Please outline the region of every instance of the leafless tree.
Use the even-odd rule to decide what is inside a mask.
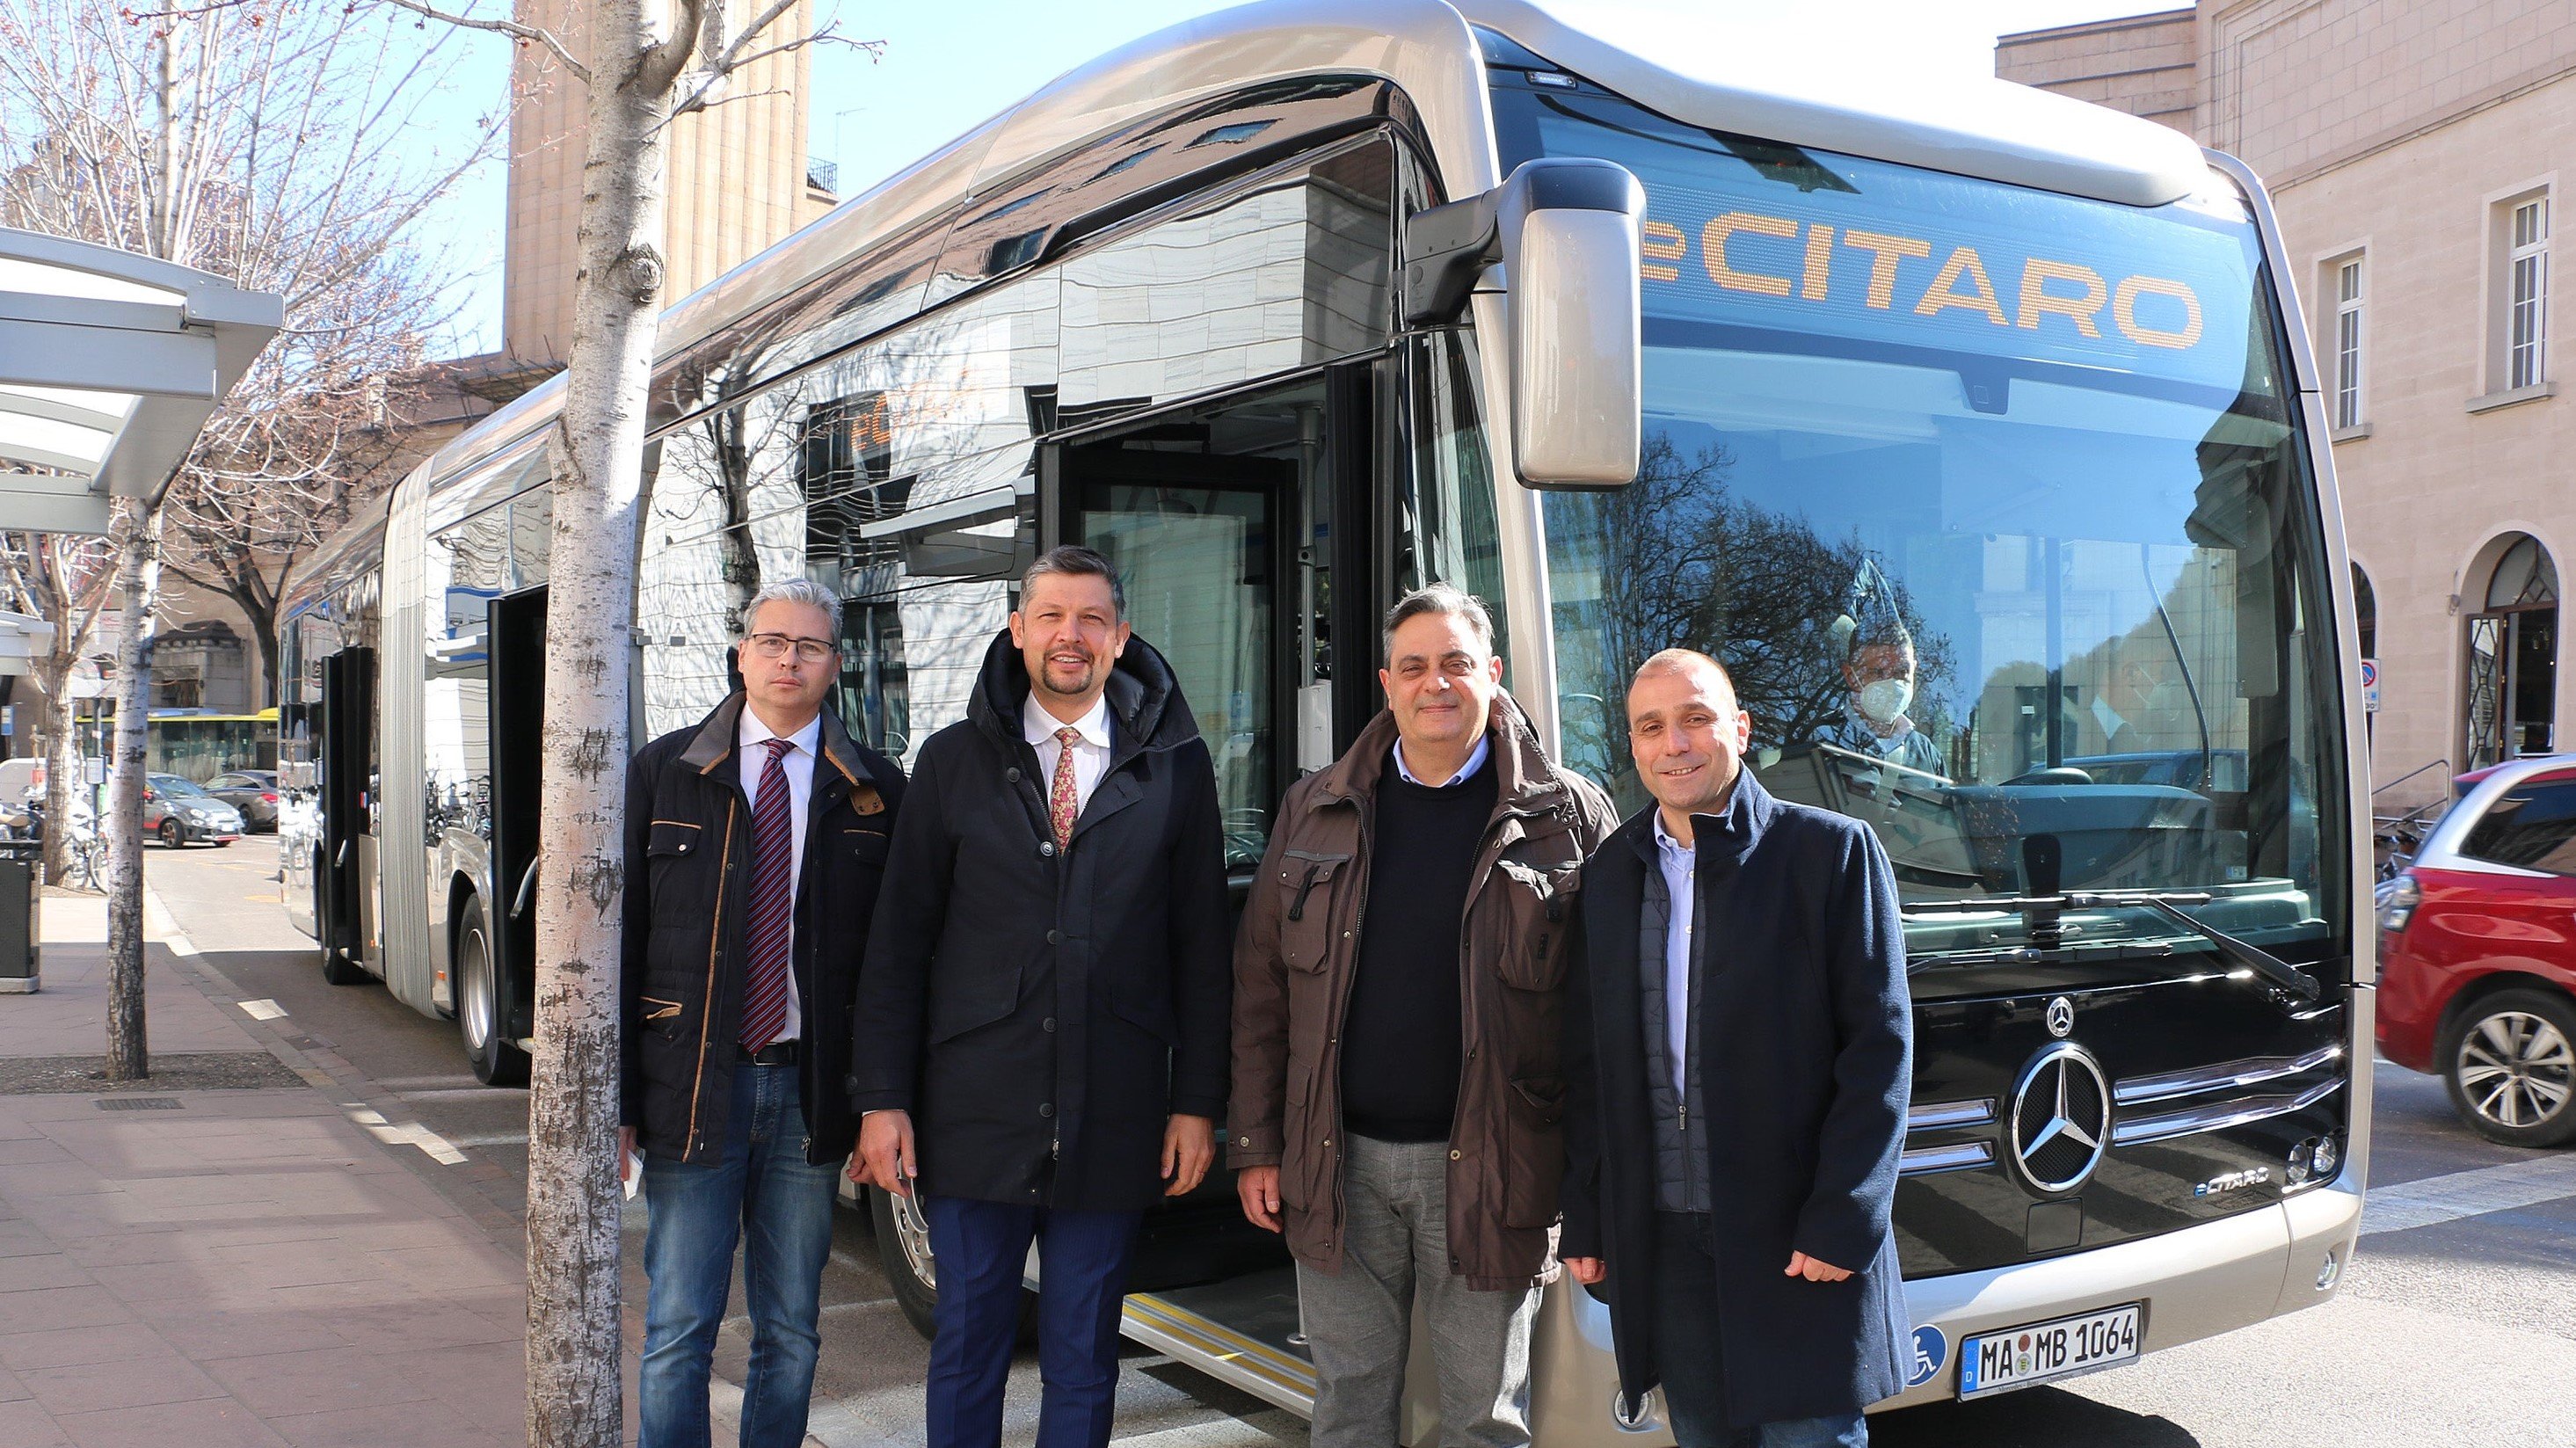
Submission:
[[[624,769],[629,752],[628,672],[643,481],[646,405],[666,272],[663,245],[673,122],[678,116],[760,92],[761,64],[837,36],[832,26],[808,27],[807,0],[588,0],[576,31],[527,24],[501,0],[380,0],[384,3],[540,50],[558,74],[586,87],[587,113],[572,336],[563,404],[548,446],[554,499],[548,577],[549,651],[542,746],[540,868],[528,1199],[528,1441],[544,1448],[614,1448],[622,1433],[619,1339],[620,1211],[615,1169]]]
[[[110,851],[110,1076],[143,1074],[141,798],[163,539],[170,511],[219,520],[226,510],[191,502],[291,481],[331,487],[351,407],[387,368],[417,361],[420,335],[436,317],[438,290],[404,238],[438,195],[478,158],[475,151],[424,168],[413,136],[445,63],[438,37],[405,40],[392,16],[354,6],[225,0],[149,13],[53,0],[0,0],[0,223],[108,245],[214,273],[239,286],[283,296],[287,326],[211,419],[164,500],[121,502],[115,528],[119,608],[118,736],[103,827]],[[294,554],[314,540],[274,535],[244,541]],[[499,129],[497,114],[483,128],[486,146]]]
[[[498,106],[448,155],[424,154],[420,131],[463,47],[451,36],[378,11],[336,4],[232,0],[147,13],[36,0],[0,0],[0,224],[108,244],[190,265],[284,298],[287,327],[236,385],[173,480],[165,507],[172,572],[233,599],[251,623],[269,702],[276,702],[276,606],[301,566],[364,497],[388,484],[401,439],[393,424],[403,380],[421,376],[427,340],[460,303],[414,231],[429,207],[498,145],[504,116]]]
[[[0,533],[0,600],[9,610],[52,622],[55,630],[48,648],[31,661],[32,678],[41,696],[34,727],[43,745],[46,763],[44,877],[51,882],[65,878],[73,793],[85,783],[76,731],[74,676],[89,652],[114,581],[112,546],[105,539],[91,536]]]

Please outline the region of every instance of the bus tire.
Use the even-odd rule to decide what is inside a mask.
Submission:
[[[362,985],[373,979],[372,975],[360,964],[350,959],[338,949],[324,947],[321,972],[326,983],[336,986]]]
[[[865,1188],[879,1258],[893,1297],[905,1317],[925,1340],[934,1337],[936,1288],[926,1222],[918,1212],[918,1197],[906,1202],[879,1188]],[[1018,1340],[1023,1346],[1036,1341],[1037,1301],[1034,1292],[1022,1291],[1017,1331]]]
[[[488,1086],[524,1086],[529,1079],[529,1056],[503,1035],[506,1014],[491,948],[491,936],[481,896],[469,895],[459,916],[451,952],[451,968],[457,1019],[468,1061],[477,1079]]]

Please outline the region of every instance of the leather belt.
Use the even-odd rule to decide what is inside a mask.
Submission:
[[[766,1066],[794,1066],[800,1061],[800,1040],[792,1038],[773,1042],[756,1053],[736,1044],[736,1058],[738,1063]]]

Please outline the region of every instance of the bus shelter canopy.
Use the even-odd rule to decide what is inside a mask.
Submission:
[[[68,533],[106,533],[114,496],[157,501],[218,403],[283,324],[283,301],[276,295],[243,289],[207,272],[95,244],[0,227],[0,529]]]

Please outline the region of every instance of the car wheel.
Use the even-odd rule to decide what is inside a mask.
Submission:
[[[2539,989],[2512,989],[2480,999],[2445,1031],[2439,1058],[2454,1107],[2465,1122],[2490,1140],[2518,1148],[2557,1147],[2576,1139],[2576,1004],[2563,995]]]
[[[468,899],[459,924],[451,964],[458,1025],[470,1066],[478,1080],[490,1086],[525,1086],[529,1077],[529,1056],[503,1035],[505,1004],[500,998],[490,934],[480,896]]]
[[[174,819],[164,821],[158,832],[160,842],[165,848],[174,850],[184,848],[186,842],[183,827]]]
[[[936,1278],[925,1217],[921,1213],[919,1197],[903,1198],[881,1189],[869,1189],[871,1215],[880,1261],[894,1298],[907,1320],[925,1339],[933,1337]]]

